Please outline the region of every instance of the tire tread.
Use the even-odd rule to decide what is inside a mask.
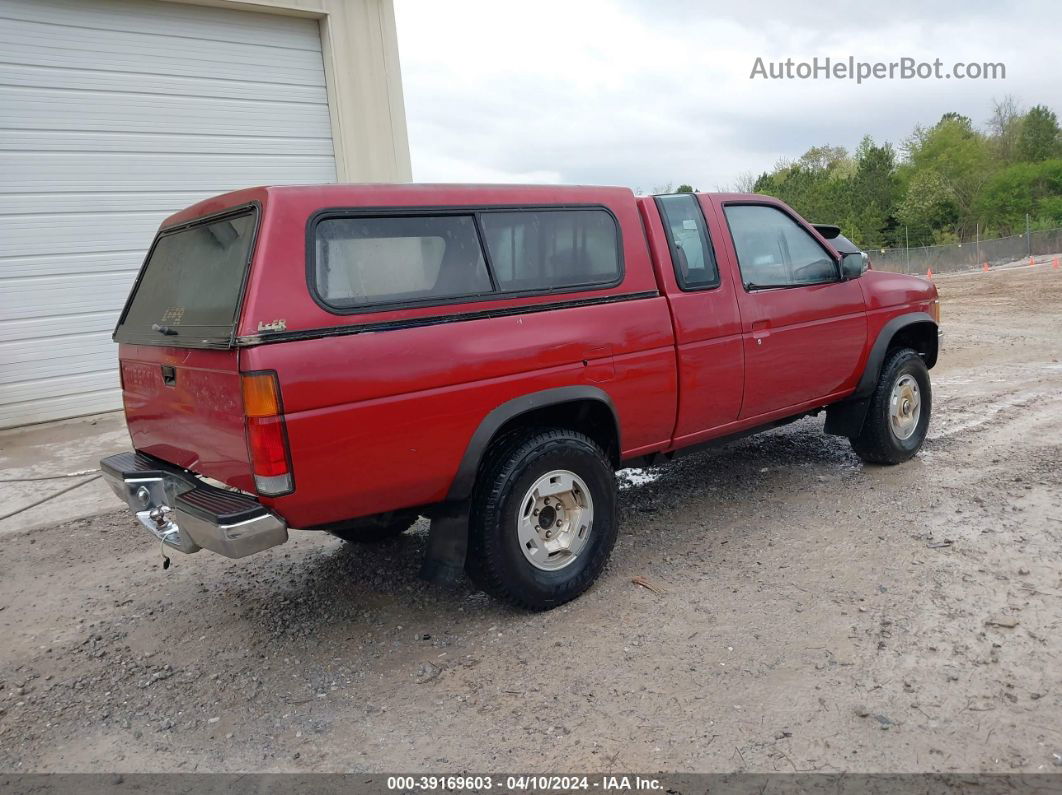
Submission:
[[[594,455],[611,473],[611,467],[605,454],[591,438],[576,431],[559,428],[526,428],[517,430],[494,442],[487,453],[473,492],[470,519],[469,545],[465,571],[478,587],[493,597],[527,610],[547,610],[574,599],[591,585],[603,569],[615,539],[616,521],[598,522],[596,527],[611,532],[612,537],[595,553],[598,558],[581,570],[577,578],[556,589],[554,594],[543,598],[526,593],[503,575],[502,548],[498,534],[489,532],[490,528],[501,519],[500,515],[513,483],[530,458],[546,454],[551,450],[576,444]]]
[[[892,440],[891,431],[886,417],[887,405],[896,371],[907,361],[913,359],[924,365],[918,353],[910,348],[897,348],[889,354],[881,371],[867,411],[867,415],[860,434],[850,439],[852,447],[862,460],[869,463],[888,465],[897,464],[910,459],[915,454],[898,451]],[[931,403],[926,402],[925,411],[931,410]]]

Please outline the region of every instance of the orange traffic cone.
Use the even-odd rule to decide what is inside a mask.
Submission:
[[[1034,257],[1030,256],[1029,261],[1029,267],[1034,267],[1035,265],[1035,261]]]
[[[989,265],[987,261],[983,263],[982,270],[985,272],[989,272]]]
[[[929,267],[927,273],[927,278],[931,280],[933,279],[933,274],[932,269],[933,268]]]
[[[1060,268],[1060,261],[1059,257],[1055,257],[1053,260],[1052,264],[1052,268],[1056,270]]]

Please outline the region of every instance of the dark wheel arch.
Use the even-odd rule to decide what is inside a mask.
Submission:
[[[486,451],[500,430],[507,424],[525,415],[556,407],[588,401],[594,401],[605,409],[611,421],[612,444],[602,446],[608,454],[614,466],[618,465],[620,447],[620,428],[615,407],[609,395],[602,388],[586,385],[578,385],[547,389],[521,396],[502,404],[487,414],[471,437],[447,496],[447,502],[458,502],[469,498],[472,493],[478,471]]]
[[[602,435],[607,435],[609,443],[601,443],[600,438],[594,439],[605,452],[613,468],[618,467],[621,447],[618,417],[612,400],[603,389],[587,385],[578,385],[541,390],[508,401],[495,408],[482,420],[470,439],[445,501],[432,509],[428,544],[421,572],[422,578],[441,583],[457,582],[463,574],[468,546],[470,501],[481,465],[488,450],[500,434],[509,435],[503,430],[523,418],[557,422],[556,413],[563,413],[566,408],[592,405],[597,409],[596,416],[607,418],[607,427]]]
[[[935,365],[938,353],[937,344],[937,324],[928,313],[916,312],[895,317],[884,325],[878,335],[868,357],[862,376],[853,397],[861,398],[869,396],[874,391],[889,349],[895,347],[894,342],[897,338],[901,339],[909,332],[919,329],[924,325],[926,333],[918,336],[923,336],[929,341],[924,350],[915,345],[909,346],[920,352],[929,370]]]
[[[889,351],[898,345],[914,348],[922,357],[928,369],[935,365],[938,355],[937,325],[932,316],[924,312],[913,312],[893,318],[884,325],[878,334],[867,358],[862,375],[854,393],[842,402],[828,406],[824,431],[829,434],[845,436],[856,436],[861,432],[866,416],[870,399],[876,386]]]

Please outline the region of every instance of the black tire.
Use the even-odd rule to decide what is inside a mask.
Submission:
[[[548,610],[570,601],[588,589],[601,573],[615,543],[617,532],[615,475],[606,455],[592,439],[576,431],[555,429],[533,429],[508,437],[492,446],[481,470],[472,499],[466,571],[475,584],[492,596],[529,610]],[[572,562],[557,570],[545,570],[535,567],[522,552],[517,532],[517,518],[524,495],[541,476],[558,468],[574,473],[585,483],[593,505],[593,517],[585,547]]]
[[[872,396],[861,433],[851,439],[852,448],[865,462],[890,465],[901,463],[914,457],[922,446],[928,429],[932,406],[931,384],[927,367],[917,352],[908,348],[900,348],[889,352]],[[921,405],[918,421],[912,434],[906,440],[897,436],[890,421],[890,398],[894,385],[907,374],[916,380]]]
[[[415,512],[397,511],[335,524],[327,528],[328,532],[349,543],[378,543],[393,539],[405,532],[416,522],[418,516]]]

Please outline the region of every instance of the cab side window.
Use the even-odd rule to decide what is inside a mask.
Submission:
[[[733,239],[743,280],[747,289],[770,287],[789,287],[818,284],[839,281],[840,276],[837,264],[831,254],[789,216],[776,208],[764,205],[730,205],[725,207],[725,213]]]
[[[656,201],[665,225],[677,280],[682,290],[694,290],[719,286],[719,273],[705,220],[695,196],[691,194],[657,196]]]

